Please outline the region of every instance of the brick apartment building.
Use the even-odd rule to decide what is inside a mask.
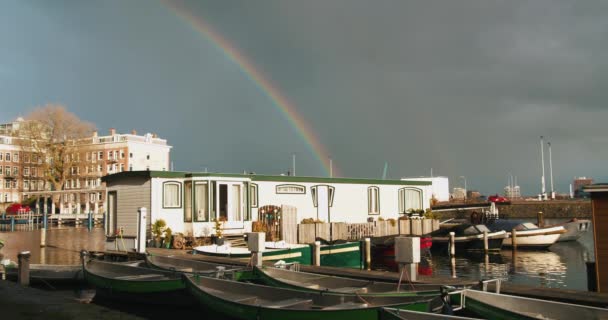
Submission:
[[[71,213],[79,213],[90,212],[99,213],[104,211],[105,195],[105,186],[101,181],[102,176],[125,171],[152,170],[166,171],[170,169],[170,151],[172,147],[168,145],[166,140],[158,138],[155,134],[138,135],[134,130],[129,134],[118,134],[115,129],[110,129],[108,136],[100,136],[95,132],[81,144],[75,152],[71,154],[73,166],[69,169],[69,173],[62,190],[52,190],[50,183],[45,183],[40,166],[44,157],[24,150],[16,143],[18,138],[15,133],[23,119],[18,119],[11,123],[0,125],[0,165],[4,168],[0,173],[0,212],[11,203],[20,202],[35,197],[38,212]]]

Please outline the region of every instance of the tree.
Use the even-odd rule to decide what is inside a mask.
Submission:
[[[38,159],[40,175],[45,180],[45,185],[50,185],[53,190],[63,190],[67,179],[72,175],[71,168],[77,168],[80,157],[79,147],[91,142],[86,139],[95,130],[95,126],[65,109],[64,105],[48,104],[42,107],[38,107],[28,114],[20,125],[17,134],[19,144],[23,153],[31,153],[31,159]]]

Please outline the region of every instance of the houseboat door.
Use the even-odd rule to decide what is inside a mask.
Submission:
[[[330,222],[329,217],[329,190],[328,186],[317,186],[317,201],[318,219],[323,221],[327,223]]]
[[[244,229],[243,214],[243,183],[225,182],[227,183],[218,182],[217,187],[217,206],[218,218],[225,221],[224,224],[224,229]]]

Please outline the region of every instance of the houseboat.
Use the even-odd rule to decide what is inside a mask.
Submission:
[[[366,222],[371,218],[395,219],[409,211],[429,208],[431,183],[426,181],[388,180],[291,176],[153,171],[127,171],[103,177],[107,187],[107,217],[106,221],[107,249],[131,250],[135,248],[138,228],[138,208],[147,208],[146,222],[148,233],[153,222],[162,218],[173,232],[198,237],[210,236],[216,233],[216,220],[221,221],[222,235],[239,235],[252,231],[252,222],[261,220],[274,225],[282,217],[262,208],[288,206],[296,209],[296,224],[305,219],[327,222]]]

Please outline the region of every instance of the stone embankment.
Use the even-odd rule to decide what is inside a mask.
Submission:
[[[509,204],[501,204],[497,205],[498,210],[501,218],[520,219],[533,218],[537,218],[539,212],[543,212],[544,219],[559,219],[582,218],[590,218],[592,213],[591,200],[555,200],[553,201],[525,201],[513,202]],[[452,211],[437,212],[437,218],[443,220],[452,218],[461,219],[469,219],[473,212],[482,213],[482,209],[456,209]],[[484,205],[479,203],[474,203],[470,205]]]

